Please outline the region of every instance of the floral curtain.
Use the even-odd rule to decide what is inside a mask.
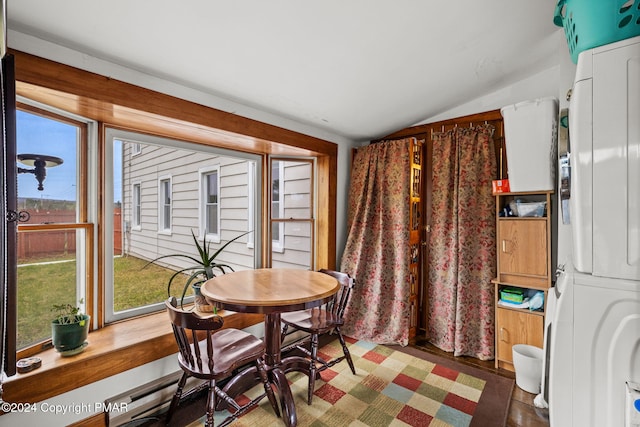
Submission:
[[[496,175],[496,165],[493,137],[493,126],[486,125],[470,128],[457,128],[451,131],[433,134],[432,218],[430,239],[429,274],[429,339],[436,346],[457,356],[466,355],[488,360],[494,358],[494,287],[491,281],[496,276],[496,253],[495,200],[492,194],[492,181]]]
[[[353,161],[348,212],[348,235],[340,269],[355,277],[356,283],[344,315],[345,321],[342,332],[354,338],[381,344],[408,345],[409,317],[409,255],[410,187],[410,139],[374,143],[358,149]]]

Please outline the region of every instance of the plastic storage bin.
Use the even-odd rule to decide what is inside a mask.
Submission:
[[[554,22],[558,27],[563,27],[573,63],[577,63],[579,53],[585,50],[633,37],[640,35],[640,0],[559,0],[555,9]]]
[[[546,202],[521,202],[517,201],[517,212],[518,216],[523,217],[543,217],[545,213]]]
[[[558,107],[557,98],[549,97],[519,103],[503,107],[501,111],[504,121],[505,140],[509,180],[511,192],[536,191],[553,190],[556,160]]]
[[[534,346],[523,344],[517,344],[512,347],[513,362],[515,370],[516,383],[521,389],[530,393],[537,394],[541,392],[542,373],[543,349]]]

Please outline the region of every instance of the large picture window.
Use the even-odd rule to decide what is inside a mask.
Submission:
[[[107,133],[109,175],[114,179],[103,189],[111,202],[106,227],[114,238],[105,241],[106,253],[115,256],[104,261],[105,270],[104,310],[106,323],[161,309],[167,294],[166,283],[175,270],[184,268],[185,264],[172,260],[144,267],[149,261],[163,255],[178,253],[196,256],[192,234],[211,245],[214,250],[240,234],[249,231],[254,231],[226,248],[219,260],[237,270],[260,267],[262,215],[258,210],[262,205],[259,179],[260,157],[146,135],[109,129]],[[20,225],[18,241],[20,252],[18,275],[18,339],[21,349],[48,340],[50,309],[60,294],[70,303],[81,304],[84,311],[91,312],[93,307],[85,303],[88,296],[98,292],[94,287],[94,268],[90,261],[94,232],[85,209],[96,196],[86,184],[95,180],[87,174],[87,165],[98,160],[87,154],[87,124],[49,113],[20,111],[18,115],[18,152],[44,152],[64,159],[64,163],[49,170],[42,191],[37,191],[37,182],[31,174],[21,174],[18,181],[19,209],[31,212],[30,222]],[[272,242],[269,262],[273,267],[313,268],[313,162],[309,160],[273,159],[270,170],[270,233]],[[60,279],[60,289],[38,285],[34,277],[59,277],[50,268],[69,270]],[[55,144],[42,145],[43,135],[53,132],[60,136]],[[46,296],[36,296],[46,290],[57,293]],[[58,224],[77,224],[75,228],[64,228]]]
[[[261,215],[254,213],[249,214],[249,209],[261,206],[260,193],[249,191],[261,185],[249,181],[257,178],[249,173],[247,164],[259,165],[258,156],[114,129],[107,129],[107,142],[112,148],[109,152],[115,159],[107,163],[114,165],[113,176],[122,180],[114,179],[109,189],[114,211],[121,204],[122,215],[105,215],[114,221],[107,227],[115,234],[120,227],[124,231],[122,255],[109,260],[107,286],[105,290],[105,314],[107,322],[162,309],[167,295],[167,283],[174,272],[193,264],[182,258],[168,257],[148,266],[148,262],[162,256],[176,254],[199,256],[193,240],[194,236],[202,244],[203,238],[213,251],[239,235],[260,228],[253,220]],[[260,250],[248,245],[248,235],[229,245],[217,259],[237,270],[256,268],[260,261]],[[120,226],[116,223],[121,218],[142,218],[143,227]],[[175,280],[170,294],[180,298],[187,275]],[[141,151],[134,156],[130,155],[137,146]],[[120,157],[128,161],[118,161],[114,157]],[[120,239],[114,235],[113,241],[117,243]]]

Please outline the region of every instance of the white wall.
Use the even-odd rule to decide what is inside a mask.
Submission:
[[[550,66],[531,76],[512,83],[505,84],[501,89],[463,104],[421,121],[416,125],[435,122],[482,112],[499,109],[507,105],[514,104],[522,101],[551,96],[558,97],[560,60],[565,57],[570,61],[569,53],[563,31],[559,29],[550,40],[558,47],[554,59],[546,61]]]
[[[336,248],[337,252],[336,257],[336,265],[339,269],[344,248],[346,243],[347,233],[348,190],[351,177],[351,165],[352,149],[360,144],[350,143],[352,144],[340,144],[338,147],[338,163],[337,179],[339,189],[337,193],[336,208],[337,221],[336,226]]]

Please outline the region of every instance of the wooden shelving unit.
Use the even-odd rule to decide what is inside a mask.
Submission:
[[[496,310],[496,330],[495,367],[513,371],[512,347],[516,344],[527,344],[543,348],[544,324],[544,307],[540,310],[534,311],[524,308],[507,307],[499,304],[501,290],[505,288],[519,288],[525,291],[543,291],[546,300],[547,292],[551,284],[551,243],[552,191],[501,193],[496,194],[497,248],[497,277],[494,281]],[[517,200],[530,203],[522,208],[544,203],[544,210],[541,216],[503,216],[506,207],[514,206]]]

